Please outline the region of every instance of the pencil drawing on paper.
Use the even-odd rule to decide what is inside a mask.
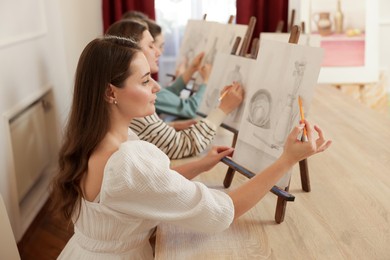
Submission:
[[[257,91],[256,92],[251,98],[249,105],[249,114],[247,119],[250,123],[254,125],[262,128],[269,129],[270,127],[270,114],[271,110],[272,98],[269,92],[265,89],[261,89]]]
[[[187,38],[184,44],[180,66],[184,66],[185,69],[188,68],[190,64],[194,57],[198,54],[197,51],[198,46],[204,41],[205,41],[205,38],[201,31],[194,31],[192,35],[195,37]]]
[[[211,91],[210,91],[206,97],[206,104],[209,108],[213,108],[217,106],[219,102],[219,96],[224,86],[230,85],[234,82],[241,84],[239,85],[243,85],[243,76],[240,71],[241,67],[239,64],[235,64],[233,69],[227,72],[227,75],[225,79],[224,78],[223,80],[222,75],[218,78],[222,78],[222,82],[222,83],[219,88],[215,88]],[[235,118],[237,113],[233,112],[235,116],[234,116]]]
[[[239,64],[235,64],[234,69],[228,72],[227,77],[226,85],[233,84],[231,83],[235,82],[241,85],[241,86],[245,85],[243,76],[240,70],[241,68],[241,66]],[[231,117],[233,121],[234,122],[238,123],[239,122],[242,115],[243,109],[243,105],[242,105],[236,109],[236,110],[232,112]]]
[[[305,72],[306,61],[304,60],[294,62],[294,69],[292,73],[292,78],[294,78],[293,84],[286,96],[279,96],[280,101],[278,111],[281,111],[276,120],[276,123],[273,132],[273,139],[266,139],[261,135],[256,132],[253,132],[253,137],[259,140],[272,149],[280,149],[282,146],[293,124],[294,119],[298,112],[294,105],[297,99],[297,95]],[[252,96],[249,104],[247,121],[253,125],[265,129],[271,129],[270,119],[272,104],[272,98],[270,93],[265,89],[261,89],[256,91],[254,95]]]
[[[189,67],[195,56],[204,51],[204,55],[201,65],[210,64],[214,68],[214,64],[217,52],[218,53],[230,54],[232,48],[235,42],[235,38],[238,36],[243,38],[246,32],[248,25],[228,24],[224,24],[216,22],[197,20],[189,20],[186,27],[183,38],[178,57],[176,61],[176,72],[183,71]],[[195,80],[195,84],[199,84],[203,80],[198,72],[194,76]],[[212,106],[216,106],[215,102],[207,101]],[[219,93],[212,94],[217,97]]]
[[[199,108],[199,111],[203,113],[208,114],[211,110],[219,105],[219,98],[224,87],[231,85],[234,81],[240,84],[246,93],[247,78],[249,78],[251,69],[257,61],[251,59],[227,54],[223,54],[218,52],[215,59],[213,67],[202,103]],[[233,128],[237,129],[243,117],[244,108],[246,101],[244,96],[244,100],[240,106],[228,115],[224,121],[224,124]]]
[[[320,48],[316,48],[307,46],[301,46],[278,42],[263,40],[260,45],[259,58],[256,63],[251,69],[257,73],[251,73],[247,79],[246,94],[245,98],[246,102],[241,123],[239,127],[239,131],[235,153],[233,159],[247,167],[252,171],[256,172],[270,163],[282,153],[284,143],[293,126],[298,124],[299,120],[298,96],[302,96],[306,104],[309,104],[314,92],[314,86],[316,85],[321,65],[323,52]],[[247,158],[243,158],[242,154]]]
[[[302,61],[295,61],[294,64],[295,67],[293,73],[294,83],[291,89],[291,93],[288,93],[286,98],[287,102],[283,104],[282,111],[276,124],[274,132],[274,141],[279,148],[284,142],[293,124],[293,120],[296,116],[298,112],[294,104],[296,104],[298,90],[299,90],[305,70],[306,63],[303,59]]]
[[[180,50],[177,62],[176,67],[184,70],[188,67],[196,55],[201,52],[204,48],[207,42],[208,35],[211,27],[212,22],[192,20],[189,20],[187,24],[182,43],[180,47]]]
[[[213,40],[213,44],[211,48],[206,54],[204,60],[204,62],[207,64],[211,64],[211,66],[214,62],[215,57],[217,52],[217,47],[218,37],[215,37]]]

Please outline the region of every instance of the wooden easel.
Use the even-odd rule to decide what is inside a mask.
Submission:
[[[249,21],[248,28],[244,37],[244,38],[240,51],[239,56],[246,57],[246,55],[248,51],[251,40],[256,22],[256,17],[252,16]]]
[[[275,214],[275,222],[279,223],[283,222],[285,214],[287,202],[290,201],[294,201],[295,197],[288,193],[290,182],[284,190],[276,186],[271,189],[271,192],[278,196]],[[244,167],[236,163],[232,160],[225,157],[221,161],[229,166],[223,184],[225,188],[230,187],[236,170],[248,178],[251,178],[255,176],[255,174]],[[301,179],[302,189],[307,192],[310,191],[310,184],[309,180],[307,160],[305,159],[301,161],[300,160],[299,164]],[[299,39],[300,33],[300,26],[293,26],[290,34],[289,43],[297,44]],[[233,136],[232,146],[235,147],[237,141],[238,131],[233,128],[234,138]]]
[[[233,23],[235,16],[234,15],[230,15],[228,20],[228,24],[233,24]]]
[[[276,33],[282,33],[284,24],[284,21],[282,20],[280,20],[277,25],[276,29],[275,30]]]
[[[291,15],[290,19],[291,17],[289,30],[291,33],[294,26],[295,18],[296,11],[297,10],[293,9],[291,11]]]

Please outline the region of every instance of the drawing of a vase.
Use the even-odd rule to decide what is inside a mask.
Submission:
[[[205,62],[206,64],[210,64],[212,65],[214,61],[217,51],[216,45],[217,43],[218,38],[215,38],[213,44],[212,48],[211,49],[207,54],[205,58]]]
[[[235,68],[231,71],[228,73],[227,78],[227,85],[229,85],[233,83],[234,82],[238,82],[236,83],[242,84],[242,81],[243,77],[240,71],[240,65],[235,65]]]
[[[262,128],[269,129],[270,125],[271,101],[271,96],[269,92],[265,89],[260,89],[253,95],[250,101],[249,107],[248,120],[252,124]]]
[[[227,84],[225,85],[229,85],[235,82],[239,83],[242,87],[243,83],[243,77],[240,71],[241,67],[241,66],[236,64],[234,69],[228,73],[227,78]],[[236,110],[232,112],[231,117],[232,117],[234,122],[238,122],[241,117],[243,110],[244,105],[242,103]]]
[[[217,88],[215,89],[213,89],[211,93],[207,96],[206,103],[207,107],[210,108],[214,108],[218,105],[219,91]]]

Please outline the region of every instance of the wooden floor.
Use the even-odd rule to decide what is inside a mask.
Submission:
[[[322,127],[326,137],[332,139],[332,145],[327,152],[309,158],[308,163],[310,176],[311,192],[305,192],[301,190],[298,165],[294,167],[289,192],[295,196],[295,202],[288,202],[284,223],[276,224],[274,219],[276,200],[275,195],[269,193],[253,208],[234,222],[229,228],[221,233],[204,234],[191,231],[166,223],[160,224],[157,230],[156,245],[156,260],[175,259],[184,259],[188,260],[207,259],[314,259],[318,260],[372,259],[390,260],[390,175],[390,119],[375,111],[371,110],[350,97],[329,86],[317,87],[308,118],[311,122]],[[224,190],[222,183],[227,169],[218,164],[214,169],[195,178],[210,187]],[[232,189],[243,184],[248,179],[237,173],[233,180]],[[222,133],[218,133],[217,138],[222,139]],[[229,138],[225,144],[232,142]]]
[[[48,209],[49,203],[46,203],[26,232],[22,239],[18,244],[19,253],[22,260],[34,260],[38,259],[43,260],[49,260],[56,259],[73,233],[73,226],[74,225],[62,222],[50,215]]]

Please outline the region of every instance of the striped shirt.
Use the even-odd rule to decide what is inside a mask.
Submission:
[[[132,120],[130,127],[138,136],[142,140],[147,141],[156,145],[161,150],[171,159],[178,159],[196,155],[205,150],[212,141],[216,134],[217,127],[220,125],[226,116],[220,109],[215,109],[205,118],[201,120],[187,129],[183,130],[177,131],[172,127],[167,124],[155,114],[141,118],[136,118]]]

